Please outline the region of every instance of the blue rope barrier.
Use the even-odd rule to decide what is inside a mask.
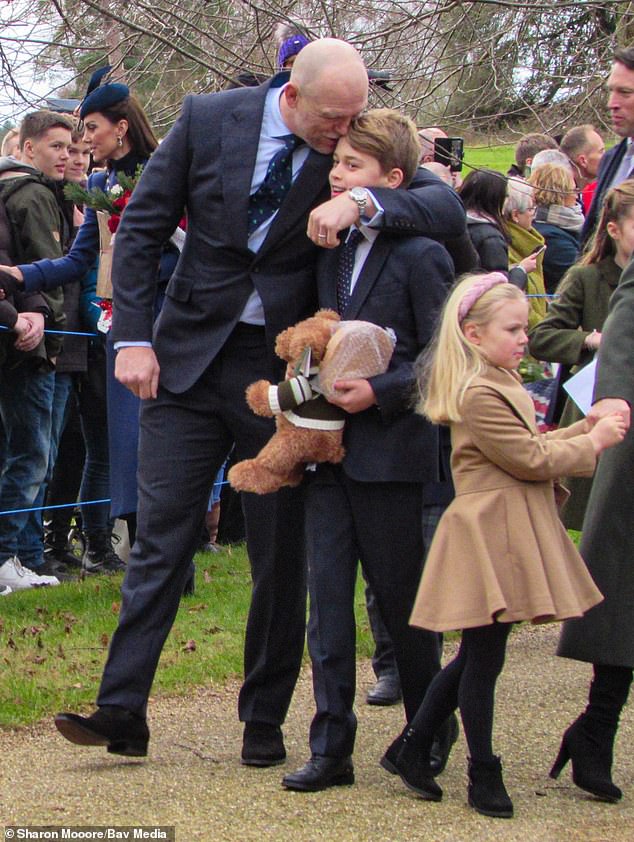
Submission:
[[[38,507],[33,507],[10,510],[0,511],[0,517],[18,513],[28,513],[40,511],[45,511],[57,509],[81,507],[85,506],[103,504],[112,502],[110,498],[90,501],[76,501],[72,503],[65,504],[45,505]],[[219,483],[214,483],[214,486],[221,486],[230,484],[227,479]]]
[[[56,509],[80,506],[84,506],[102,504],[111,502],[110,498],[107,499],[97,500],[78,503],[77,502],[66,504],[47,505],[39,507],[34,507],[11,510],[0,511],[0,516],[9,515],[19,513],[28,513]]]

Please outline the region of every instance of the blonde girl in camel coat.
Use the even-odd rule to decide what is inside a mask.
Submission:
[[[441,724],[459,707],[470,753],[468,799],[472,807],[487,816],[510,818],[514,807],[503,784],[500,760],[492,751],[494,687],[503,665],[507,639],[513,622],[558,620],[581,615],[603,599],[558,518],[554,483],[559,475],[591,475],[599,452],[621,440],[626,430],[620,415],[611,415],[592,427],[585,419],[568,428],[543,435],[538,432],[531,398],[524,390],[516,370],[527,346],[528,304],[525,295],[500,273],[467,276],[455,287],[446,304],[424,381],[422,409],[430,420],[451,425],[453,477],[457,495],[439,523],[426,563],[411,619],[413,625],[437,631],[461,629],[463,634],[458,656],[433,679],[418,713],[388,750],[394,770],[410,788],[427,800],[441,800],[442,791],[429,772],[430,743]]]

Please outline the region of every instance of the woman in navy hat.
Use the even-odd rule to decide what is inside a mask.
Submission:
[[[134,176],[138,168],[146,163],[158,143],[140,104],[125,84],[105,81],[111,67],[104,67],[94,73],[79,109],[79,115],[83,125],[83,141],[90,143],[93,160],[106,168],[89,176],[88,188],[110,189],[116,184],[118,173]],[[107,384],[108,388],[108,419],[110,454],[110,516],[126,519],[133,541],[137,501],[136,472],[139,400],[114,378],[114,351],[108,342]],[[84,278],[94,267],[99,255],[100,239],[97,217],[94,209],[86,206],[84,220],[67,256],[54,260],[43,260],[15,267],[2,267],[23,284],[25,291],[46,290]],[[91,535],[88,529],[88,546],[83,560],[87,572],[112,572],[122,567],[122,563],[113,551],[109,532],[105,536],[102,530]],[[157,314],[162,302],[162,293],[175,267],[179,251],[169,243],[164,248],[159,267],[159,295],[156,302]]]

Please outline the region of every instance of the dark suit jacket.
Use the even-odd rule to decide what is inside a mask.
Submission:
[[[397,342],[388,372],[370,379],[378,405],[359,413],[347,415],[344,433],[345,458],[342,466],[350,477],[359,481],[425,482],[438,479],[439,456],[438,429],[412,410],[417,396],[413,362],[430,340],[446,294],[454,279],[452,262],[446,250],[437,243],[424,237],[398,238],[382,232],[372,246],[342,318],[365,320],[394,330]],[[339,253],[339,249],[320,255],[317,274],[320,306],[336,309],[336,282]]]
[[[114,315],[112,340],[152,341],[161,367],[161,385],[179,394],[192,386],[216,356],[236,324],[254,286],[263,302],[272,379],[282,377],[282,366],[273,351],[276,334],[315,311],[317,300],[313,271],[318,250],[305,235],[308,212],[328,197],[327,180],[331,157],[311,151],[256,256],[248,249],[247,213],[251,180],[256,158],[265,97],[271,82],[256,88],[245,88],[186,98],[179,119],[150,160],[124,214],[117,232],[113,263]],[[377,198],[385,208],[384,227],[407,234],[423,232],[435,237],[458,236],[464,229],[464,210],[454,191],[427,172],[419,190],[376,189]],[[186,207],[187,211],[187,238],[179,262],[168,286],[164,306],[155,325],[153,307],[156,270],[162,246],[176,227]]]
[[[627,140],[626,138],[603,155],[599,167],[596,189],[581,232],[581,243],[583,247],[593,233],[599,218],[602,204],[611,181],[619,167],[627,147]]]

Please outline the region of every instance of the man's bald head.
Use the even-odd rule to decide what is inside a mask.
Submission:
[[[368,89],[367,71],[357,50],[349,44],[337,39],[327,38],[312,42],[299,53],[291,71],[291,76],[280,102],[282,116],[289,129],[302,138],[314,149],[325,154],[332,153],[339,138],[347,133],[351,121],[366,108]]]
[[[421,145],[421,164],[435,161],[434,160],[435,145],[434,143],[437,138],[444,138],[448,137],[445,131],[438,127],[421,128],[418,132],[419,138]]]
[[[364,85],[367,94],[368,80],[367,71],[359,53],[352,45],[342,40],[331,38],[324,38],[312,42],[305,47],[297,57],[291,70],[290,82],[309,93],[315,85],[319,85],[325,75],[327,77],[332,75],[341,76],[342,72],[351,73],[349,78],[346,74],[344,78],[348,83]]]

